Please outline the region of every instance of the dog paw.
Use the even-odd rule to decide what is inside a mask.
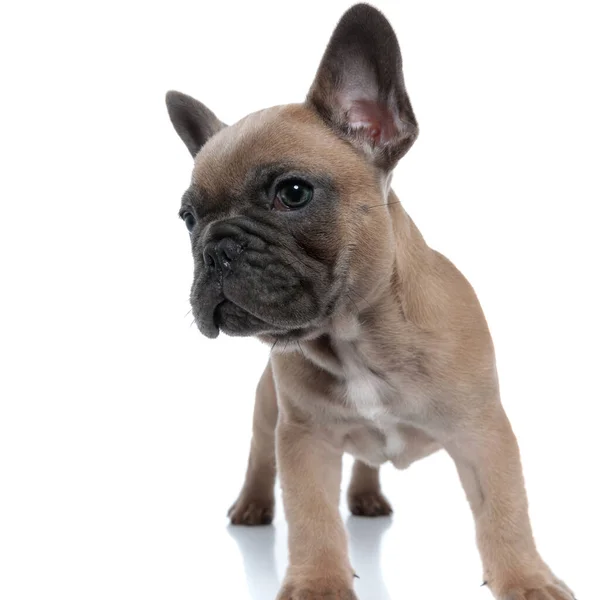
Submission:
[[[308,582],[300,583],[289,583],[285,584],[277,596],[277,600],[358,600],[353,590],[343,585],[319,585]]]
[[[517,587],[512,587],[497,597],[501,600],[576,600],[573,593],[564,582],[552,576],[548,581],[531,585],[524,585]]]
[[[352,514],[356,516],[364,516],[368,517],[387,516],[393,512],[391,505],[381,492],[362,492],[364,493],[351,494],[348,499],[349,508]]]
[[[228,516],[233,525],[244,525],[249,526],[268,525],[272,523],[274,512],[274,501],[271,499],[251,498],[242,494],[230,508],[228,512]]]

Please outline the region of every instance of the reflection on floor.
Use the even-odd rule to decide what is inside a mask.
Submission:
[[[349,516],[345,522],[348,533],[351,561],[358,578],[355,583],[355,589],[361,600],[390,600],[381,572],[380,550],[382,538],[392,521],[391,517],[370,518]],[[275,546],[277,530],[275,526],[253,527],[228,526],[228,531],[235,540],[242,555],[248,590],[252,600],[263,600],[275,598],[280,584],[280,571],[276,562]],[[280,522],[277,527],[285,527]]]

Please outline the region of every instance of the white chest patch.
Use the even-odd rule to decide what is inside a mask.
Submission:
[[[346,378],[346,400],[349,406],[355,409],[361,417],[368,421],[368,425],[380,431],[385,439],[385,445],[384,452],[387,457],[391,458],[401,453],[405,447],[404,439],[400,433],[397,420],[390,413],[383,399],[391,391],[388,384],[374,373],[364,362],[351,343],[340,343],[335,346]]]

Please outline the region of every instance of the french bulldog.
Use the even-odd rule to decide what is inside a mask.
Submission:
[[[377,9],[362,3],[347,10],[334,31],[304,103],[266,108],[226,127],[205,105],[182,93],[169,91],[166,100],[171,122],[195,160],[190,186],[183,196],[180,214],[189,231],[195,267],[190,302],[196,323],[204,335],[254,336],[271,346],[270,358],[257,387],[250,454],[244,486],[229,512],[233,524],[258,525],[272,522],[275,478],[279,475],[289,533],[289,565],[278,600],[355,599],[346,535],[339,512],[342,456],[345,451],[356,457],[347,498],[352,514],[375,517],[392,510],[380,487],[378,467],[388,460],[400,469],[443,448],[453,459],[472,510],[485,581],[496,598],[504,600],[573,600],[573,594],[541,559],[533,538],[518,446],[500,399],[493,345],[482,310],[470,284],[451,262],[428,245],[390,187],[393,168],[418,138],[418,125],[405,87],[400,49],[391,25]]]

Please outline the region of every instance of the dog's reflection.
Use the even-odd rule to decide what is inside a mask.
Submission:
[[[229,525],[227,529],[230,534],[235,540],[242,555],[249,596],[253,600],[275,600],[280,584],[275,557],[275,550],[276,530],[274,526],[264,526],[252,527]]]
[[[384,582],[381,570],[380,550],[383,537],[385,532],[390,526],[392,522],[392,517],[378,517],[374,518],[350,516],[345,523],[348,533],[351,563],[356,573],[359,577],[354,584],[358,597],[362,600],[391,600]]]
[[[366,518],[350,516],[346,521],[352,566],[359,578],[355,580],[355,587],[358,597],[362,600],[390,600],[381,572],[380,555],[381,542],[384,534],[391,524],[391,517]],[[242,555],[249,594],[251,600],[272,600],[276,598],[280,583],[275,554],[276,528],[272,526],[258,527],[229,526],[228,531],[235,540]],[[278,524],[277,529],[283,526]]]

